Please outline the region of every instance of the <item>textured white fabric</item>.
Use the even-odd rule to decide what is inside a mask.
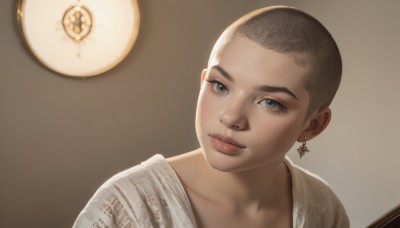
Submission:
[[[346,228],[350,227],[348,217],[343,206],[337,197],[327,184],[319,177],[295,165],[287,157],[284,161],[291,174],[293,202],[293,228]]]
[[[172,168],[162,155],[156,155],[141,164],[115,175],[100,187],[79,215],[73,227],[77,228],[96,227],[133,227],[148,228],[152,227],[179,228],[196,228],[196,222],[187,195],[176,174]],[[287,157],[285,163],[290,171],[292,179],[293,199],[293,228],[326,228],[330,227],[345,228],[349,227],[348,218],[340,202],[328,186],[318,177],[294,165]]]
[[[139,165],[124,171],[114,176],[101,186],[90,200],[77,219],[73,227],[79,228],[84,227],[136,227],[145,228],[150,227],[163,227],[167,228],[176,227],[189,228],[196,227],[195,220],[189,201],[183,188],[175,172],[166,160],[160,155],[156,155]]]

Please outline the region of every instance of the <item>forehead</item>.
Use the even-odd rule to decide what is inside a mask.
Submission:
[[[217,65],[221,67],[234,77],[245,79],[248,82],[253,82],[257,84],[273,84],[277,86],[283,86],[295,89],[298,87],[304,88],[305,81],[305,77],[307,70],[305,66],[298,64],[295,60],[295,58],[263,47],[255,42],[241,35],[235,35],[231,36],[222,36],[215,46],[209,61],[209,67]]]

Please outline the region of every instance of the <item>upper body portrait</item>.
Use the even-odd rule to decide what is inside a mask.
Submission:
[[[262,8],[249,13],[238,19],[223,32],[212,49],[207,66],[200,74],[200,89],[196,111],[195,126],[200,148],[166,159],[160,154],[111,178],[99,188],[75,221],[74,227],[269,227],[350,227],[344,207],[326,182],[317,176],[293,164],[286,155],[296,142],[302,143],[298,151],[302,157],[308,150],[306,142],[317,136],[328,126],[331,116],[330,105],[340,84],[342,68],[340,52],[332,36],[319,21],[302,11],[289,7],[278,6]]]

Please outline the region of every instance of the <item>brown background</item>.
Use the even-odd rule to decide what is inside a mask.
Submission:
[[[194,129],[194,114],[201,70],[205,67],[210,49],[221,31],[233,20],[251,10],[262,6],[278,4],[297,6],[316,16],[330,29],[341,48],[345,64],[344,81],[338,96],[333,105],[335,115],[330,129],[309,146],[313,152],[299,162],[294,152],[288,154],[299,164],[319,174],[328,181],[346,206],[354,227],[362,227],[375,219],[400,201],[398,140],[400,128],[398,102],[400,82],[398,72],[399,60],[400,18],[396,9],[400,8],[399,2],[394,0],[382,4],[377,1],[319,1],[203,0],[199,1],[181,0],[147,0],[139,1],[142,17],[138,40],[131,53],[119,66],[100,76],[83,80],[63,77],[50,72],[42,67],[29,56],[19,37],[15,16],[15,1],[0,1],[0,227],[70,227],[77,215],[97,188],[113,174],[134,165],[156,153],[161,153],[169,157],[198,147]]]

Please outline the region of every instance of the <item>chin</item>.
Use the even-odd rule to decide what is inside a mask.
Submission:
[[[243,171],[248,169],[243,162],[243,157],[239,155],[233,156],[226,155],[216,151],[206,152],[205,153],[203,149],[203,154],[208,165],[214,169],[223,172],[238,172]]]
[[[243,172],[271,167],[275,167],[283,162],[284,158],[280,156],[278,157],[272,157],[267,160],[263,160],[262,158],[254,158],[252,159],[244,153],[233,156],[226,155],[222,153],[218,152],[214,150],[205,151],[203,150],[203,154],[206,161],[209,166],[218,171],[223,172],[229,172],[234,173]]]

